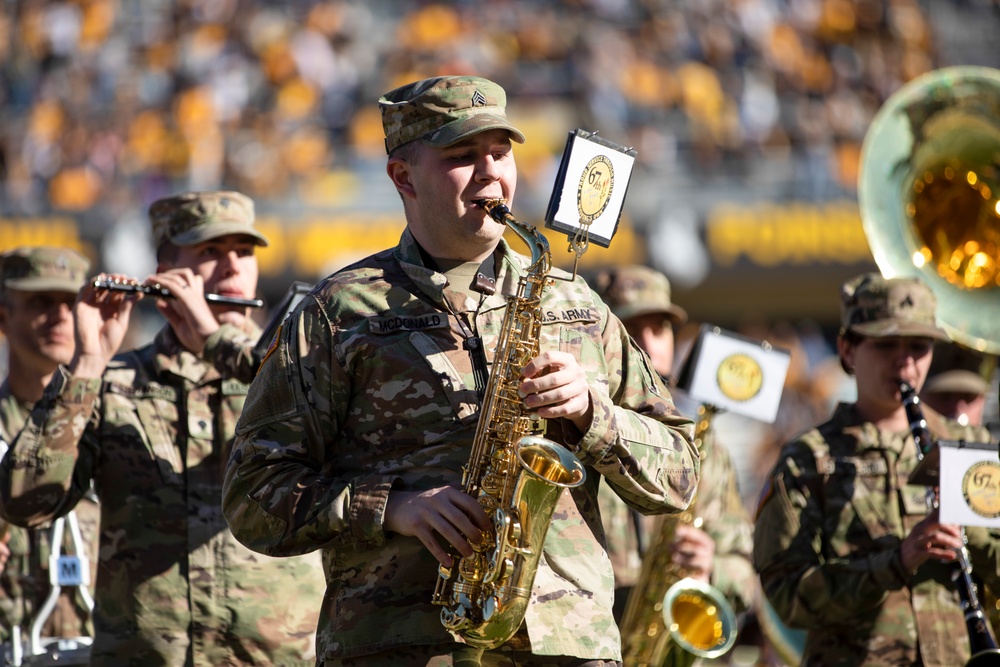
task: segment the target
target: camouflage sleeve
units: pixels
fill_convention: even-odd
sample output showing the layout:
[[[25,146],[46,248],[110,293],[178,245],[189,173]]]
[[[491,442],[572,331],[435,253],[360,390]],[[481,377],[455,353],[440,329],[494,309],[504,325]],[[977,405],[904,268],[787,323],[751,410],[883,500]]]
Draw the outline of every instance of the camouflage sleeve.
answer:
[[[686,509],[694,494],[698,479],[699,455],[693,443],[693,422],[677,411],[669,392],[657,374],[652,371],[647,357],[628,335],[624,327],[613,315],[609,315],[602,342],[607,374],[607,394],[592,386],[591,394],[594,411],[593,423],[580,441],[578,455],[583,463],[591,466],[603,475],[615,492],[631,507],[645,514],[671,513]],[[588,364],[585,354],[581,362]]]
[[[767,479],[759,502],[754,530],[753,564],[760,577],[763,591],[782,620],[792,628],[817,628],[840,622],[845,618],[878,606],[891,590],[899,590],[906,584],[907,576],[903,570],[898,543],[867,555],[827,556],[823,550],[823,508],[818,492],[820,478],[812,452],[807,444],[796,442],[784,449],[776,466]]]
[[[237,429],[237,435],[223,485],[223,510],[233,535],[248,548],[269,555],[293,555],[309,552],[320,546],[334,548],[340,544],[374,547],[385,543],[382,518],[389,491],[396,477],[372,474],[340,479],[323,475],[328,467],[326,457],[335,455],[334,448],[324,447],[328,434],[339,433],[351,386],[333,351],[332,325],[311,295],[303,308],[285,322],[251,386]]]
[[[231,378],[247,384],[251,384],[259,363],[252,352],[257,342],[239,328],[229,324],[224,324],[207,339],[203,355],[206,361],[215,367],[224,378]]]
[[[970,526],[965,529],[970,560],[975,574],[994,591],[1000,590],[1000,530],[981,527],[974,527]]]
[[[25,599],[22,582],[28,569],[27,553],[29,548],[27,530],[7,524],[4,535],[10,554],[7,562],[0,574],[0,642],[9,640],[13,626],[25,624]]]
[[[716,441],[710,431],[702,443],[703,455],[697,495],[695,502],[695,514],[703,519],[705,530],[715,542],[715,562],[710,582],[724,594],[733,606],[735,612],[740,613],[750,608],[757,596],[758,580],[751,561],[751,554],[753,547],[752,527],[739,491],[735,469],[727,449]]]
[[[102,382],[99,378],[81,379],[72,377],[61,367],[34,408],[30,417],[0,465],[0,515],[15,524],[28,527],[38,526],[68,512],[90,487],[96,450],[96,440],[87,426],[97,419],[97,406]]]

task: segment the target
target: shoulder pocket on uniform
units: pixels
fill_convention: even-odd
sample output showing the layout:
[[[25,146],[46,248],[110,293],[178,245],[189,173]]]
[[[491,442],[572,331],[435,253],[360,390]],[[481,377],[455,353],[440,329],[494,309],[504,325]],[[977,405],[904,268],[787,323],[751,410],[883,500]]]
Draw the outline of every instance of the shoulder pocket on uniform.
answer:
[[[479,401],[474,388],[467,386],[456,367],[449,359],[447,355],[429,335],[418,331],[410,334],[409,339],[410,343],[421,353],[428,364],[440,380],[443,391],[448,397],[459,421],[469,420],[477,415]]]
[[[177,442],[178,414],[178,394],[176,388],[156,383],[150,383],[135,387],[109,382],[104,399],[103,427],[107,439],[115,442],[123,438],[120,434],[128,433],[132,436],[124,440],[131,443],[136,438],[144,444],[165,483],[175,485],[182,484],[183,464]],[[124,457],[126,449],[124,443],[118,455]],[[135,461],[137,465],[141,463],[141,457]]]

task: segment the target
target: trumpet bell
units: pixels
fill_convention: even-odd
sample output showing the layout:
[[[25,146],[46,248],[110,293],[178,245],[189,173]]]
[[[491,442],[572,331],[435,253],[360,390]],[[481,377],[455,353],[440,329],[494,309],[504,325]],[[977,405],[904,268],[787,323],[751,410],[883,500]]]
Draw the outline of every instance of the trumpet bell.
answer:
[[[904,85],[886,101],[875,116],[863,143],[858,191],[861,219],[872,254],[882,274],[887,277],[918,277],[928,284],[937,297],[939,323],[954,340],[971,348],[993,354],[1000,353],[1000,70],[983,67],[951,67],[932,71]]]

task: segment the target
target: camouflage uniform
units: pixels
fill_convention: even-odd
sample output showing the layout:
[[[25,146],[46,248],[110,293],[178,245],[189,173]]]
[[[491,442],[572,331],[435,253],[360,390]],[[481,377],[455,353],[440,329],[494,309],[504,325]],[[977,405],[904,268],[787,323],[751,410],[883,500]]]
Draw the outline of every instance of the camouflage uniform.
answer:
[[[382,523],[387,497],[392,489],[420,490],[461,483],[461,468],[468,462],[479,406],[469,354],[463,348],[463,326],[479,332],[492,355],[507,301],[528,262],[502,242],[493,258],[498,269],[496,294],[476,301],[446,287],[446,277],[425,267],[419,248],[408,229],[396,248],[379,253],[326,279],[296,309],[252,384],[224,488],[224,512],[235,535],[254,550],[279,556],[323,548],[328,584],[318,638],[318,659],[324,664],[371,663],[363,656],[394,647],[446,644],[452,640],[430,602],[437,577],[437,562],[419,540],[386,532]],[[561,495],[547,537],[524,624],[504,649],[530,649],[533,654],[620,660],[619,635],[612,615],[613,573],[607,557],[596,493],[603,474],[633,506],[652,514],[686,507],[698,478],[691,422],[677,414],[668,392],[620,324],[580,278],[572,282],[557,281],[542,294],[541,348],[571,351],[587,371],[594,411],[593,424],[584,435],[560,420],[549,421],[548,437],[569,446],[588,468],[587,483]]]
[[[37,612],[51,592],[49,565],[51,550],[51,525],[47,524],[31,530],[5,523],[9,536],[10,557],[0,577],[0,640],[8,641],[12,626],[18,625],[24,633],[28,632]],[[14,289],[22,291],[56,291],[75,294],[86,278],[89,265],[88,260],[70,249],[40,246],[21,248],[4,253],[0,258],[0,271],[3,283],[0,289]],[[78,589],[74,587],[62,590],[54,608],[41,628],[41,638],[93,636],[90,612]],[[8,447],[27,421],[32,405],[19,400],[11,392],[9,382],[5,380],[0,387],[0,456],[6,453]],[[91,565],[91,592],[96,575],[99,511],[95,498],[91,494],[75,510],[84,544],[85,554]],[[61,553],[76,553],[67,529]]]
[[[830,420],[785,446],[763,489],[755,527],[754,563],[769,601],[787,625],[808,630],[802,665],[896,665],[951,666],[964,664],[970,652],[964,617],[952,576],[954,565],[931,559],[912,572],[904,571],[900,546],[913,527],[928,515],[927,488],[906,483],[919,458],[911,431],[887,432],[860,418],[854,404],[839,404]],[[927,304],[929,291],[906,282],[890,283],[876,279],[860,286],[855,297],[852,284],[845,290],[844,327],[863,336],[945,336],[933,324],[933,299]],[[1000,532],[968,527],[966,531],[973,569],[987,584],[996,585],[1000,576]],[[925,407],[923,411],[931,433],[940,438],[982,441],[989,433],[979,427],[962,427]]]
[[[76,378],[60,369],[0,468],[5,515],[21,524],[36,525],[71,509],[93,482],[101,502],[101,548],[96,589],[95,636],[91,665],[102,667],[161,665],[208,667],[247,665],[314,665],[314,641],[323,576],[318,557],[270,559],[251,552],[233,539],[221,514],[220,499],[224,470],[248,386],[230,376],[229,352],[246,344],[251,338],[229,325],[210,338],[204,358],[220,360],[215,366],[183,349],[168,325],[145,348],[117,355],[100,379]],[[194,197],[187,224],[161,210],[153,229],[177,242],[186,233],[194,244],[211,237],[212,230],[252,235],[243,195],[223,193],[228,206],[220,208],[220,197]]]
[[[756,523],[754,559],[769,600],[787,624],[808,629],[804,665],[868,665],[913,664],[951,666],[963,664],[969,655],[967,632],[956,589],[950,578],[954,566],[930,560],[913,575],[903,571],[898,548],[903,538],[927,513],[926,488],[905,483],[917,462],[914,440],[909,433],[885,433],[859,418],[850,404],[840,404],[831,420],[784,447],[770,478]],[[966,529],[973,568],[990,586],[1000,581],[1000,532],[970,527]],[[924,408],[932,434],[951,439],[982,440],[988,436],[984,429],[959,426]]]
[[[36,613],[50,593],[49,557],[51,553],[51,524],[44,524],[38,528],[28,529],[9,525],[10,538],[8,544],[11,554],[0,578],[0,619],[5,641],[9,636],[10,628],[18,624],[24,632],[28,631]],[[77,588],[62,588],[57,604],[42,627],[41,637],[73,637],[90,636],[94,634],[89,611]],[[92,593],[97,570],[100,509],[94,496],[88,495],[74,508],[91,568],[90,589]],[[27,420],[31,407],[17,400],[10,392],[9,385],[6,381],[0,387],[0,438],[7,443],[12,442]],[[75,553],[68,529],[64,534],[62,553]]]

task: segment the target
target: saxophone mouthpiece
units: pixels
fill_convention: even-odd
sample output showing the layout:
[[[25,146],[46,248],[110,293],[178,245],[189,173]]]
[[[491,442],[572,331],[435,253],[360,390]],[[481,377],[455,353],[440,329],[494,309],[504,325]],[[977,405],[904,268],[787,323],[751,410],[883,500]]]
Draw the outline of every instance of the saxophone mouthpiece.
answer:
[[[504,224],[504,214],[509,214],[509,210],[506,205],[506,199],[502,198],[485,198],[474,200],[474,203],[485,211],[493,219],[500,224]]]

